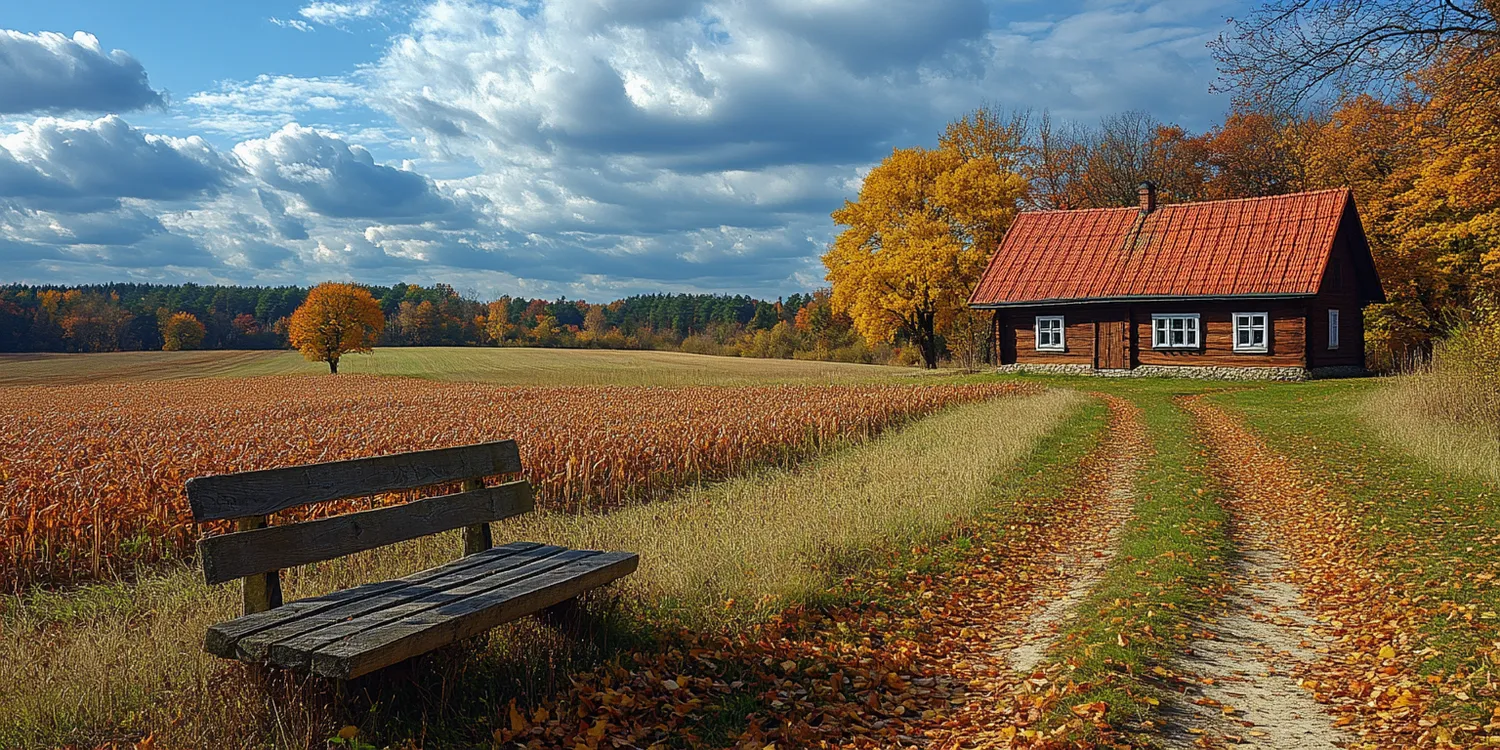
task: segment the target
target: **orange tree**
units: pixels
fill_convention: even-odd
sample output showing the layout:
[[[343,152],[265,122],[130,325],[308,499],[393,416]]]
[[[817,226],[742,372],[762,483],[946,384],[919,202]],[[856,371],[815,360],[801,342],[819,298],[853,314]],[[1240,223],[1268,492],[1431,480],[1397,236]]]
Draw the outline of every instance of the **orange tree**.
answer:
[[[185,312],[178,312],[169,316],[161,324],[160,329],[163,339],[163,351],[190,350],[200,348],[206,335],[206,328],[193,314]]]
[[[384,328],[385,320],[379,304],[366,289],[355,284],[327,282],[313,288],[302,305],[291,315],[289,335],[291,343],[307,360],[327,362],[332,374],[337,374],[340,357],[346,353],[368,353]]]

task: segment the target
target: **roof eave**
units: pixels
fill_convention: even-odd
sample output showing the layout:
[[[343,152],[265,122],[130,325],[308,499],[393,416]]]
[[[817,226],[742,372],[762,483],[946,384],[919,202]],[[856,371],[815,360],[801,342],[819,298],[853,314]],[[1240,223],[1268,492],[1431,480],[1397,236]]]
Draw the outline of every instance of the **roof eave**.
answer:
[[[970,302],[969,307],[973,309],[994,309],[1028,307],[1079,305],[1139,302],[1204,302],[1246,300],[1307,299],[1315,297],[1316,293],[1251,293],[1228,295],[1137,295],[1091,298],[1060,298],[1032,300],[980,303]]]

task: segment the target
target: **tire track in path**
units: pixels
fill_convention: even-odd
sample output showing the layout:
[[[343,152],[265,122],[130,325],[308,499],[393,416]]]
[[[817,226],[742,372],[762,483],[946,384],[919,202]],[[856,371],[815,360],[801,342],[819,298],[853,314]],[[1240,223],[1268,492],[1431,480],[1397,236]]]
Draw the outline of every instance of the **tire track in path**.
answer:
[[[1081,600],[1096,583],[1117,548],[1122,528],[1132,512],[1134,473],[1148,450],[1140,409],[1127,399],[1096,393],[1111,409],[1107,435],[1087,459],[1086,480],[1057,503],[1057,513],[1035,531],[1033,561],[1020,573],[1026,593],[999,606],[976,605],[960,615],[962,631],[974,636],[955,646],[944,657],[952,678],[965,686],[961,706],[939,726],[928,731],[928,748],[942,749],[1008,747],[1015,738],[1017,719],[1028,725],[1038,718],[1035,714],[1017,716],[1014,698],[1029,674],[1045,661],[1044,656]]]
[[[1044,567],[1051,575],[1037,582],[1038,593],[1032,610],[1018,629],[1003,635],[994,644],[996,656],[1005,659],[1013,671],[1027,676],[1042,664],[1048,651],[1078,614],[1078,606],[1101,580],[1107,567],[1118,551],[1125,524],[1131,518],[1135,499],[1135,480],[1147,444],[1145,428],[1138,407],[1126,400],[1104,395],[1114,413],[1105,452],[1109,458],[1098,473],[1087,515],[1080,519],[1075,532],[1068,540],[1059,539],[1051,558]]]
[[[1403,671],[1390,644],[1392,635],[1380,621],[1383,600],[1379,579],[1350,537],[1351,521],[1328,497],[1326,490],[1308,481],[1293,462],[1275,452],[1231,416],[1198,396],[1179,399],[1208,449],[1210,472],[1226,493],[1225,505],[1233,516],[1231,534],[1241,554],[1236,567],[1236,588],[1214,620],[1202,623],[1201,637],[1180,667],[1200,677],[1185,696],[1195,704],[1182,723],[1199,733],[1172,738],[1176,746],[1213,746],[1224,740],[1255,747],[1295,750],[1348,747],[1414,747],[1365,728],[1359,735],[1335,727],[1349,726],[1361,708],[1347,697],[1332,701],[1325,686],[1361,678],[1400,691],[1415,684],[1411,679],[1394,677]]]

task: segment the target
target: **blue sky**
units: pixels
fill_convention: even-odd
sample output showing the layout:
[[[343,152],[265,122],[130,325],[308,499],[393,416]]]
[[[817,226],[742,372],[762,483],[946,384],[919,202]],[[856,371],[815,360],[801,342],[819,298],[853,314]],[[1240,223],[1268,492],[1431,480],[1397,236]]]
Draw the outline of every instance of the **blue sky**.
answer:
[[[601,300],[650,291],[742,292],[771,297],[822,285],[819,256],[835,232],[828,213],[857,194],[862,175],[893,147],[931,144],[942,124],[982,103],[1050,110],[1054,118],[1088,121],[1131,108],[1198,130],[1220,118],[1228,102],[1208,91],[1215,74],[1205,46],[1238,6],[1203,0],[551,0],[497,4],[466,0],[213,3],[156,0],[150,4],[58,1],[8,8],[0,17],[0,282],[196,281],[201,283],[306,284],[326,280],[445,282],[483,298],[507,294]]]

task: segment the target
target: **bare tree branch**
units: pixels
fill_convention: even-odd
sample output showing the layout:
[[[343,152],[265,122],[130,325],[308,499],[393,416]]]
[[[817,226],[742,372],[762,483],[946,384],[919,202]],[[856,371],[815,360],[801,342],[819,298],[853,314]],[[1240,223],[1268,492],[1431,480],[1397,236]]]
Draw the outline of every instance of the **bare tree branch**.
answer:
[[[1234,91],[1241,99],[1288,110],[1306,102],[1362,93],[1389,94],[1410,87],[1413,75],[1437,59],[1457,55],[1480,58],[1494,54],[1500,42],[1496,21],[1497,0],[1270,0],[1242,19],[1231,19],[1234,29],[1211,44],[1222,75],[1215,89]]]

